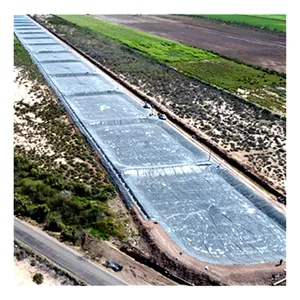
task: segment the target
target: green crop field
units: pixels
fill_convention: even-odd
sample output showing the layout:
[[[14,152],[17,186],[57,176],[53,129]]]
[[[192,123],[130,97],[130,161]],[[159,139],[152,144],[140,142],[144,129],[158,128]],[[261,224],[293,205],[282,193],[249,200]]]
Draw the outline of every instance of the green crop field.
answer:
[[[232,24],[251,26],[255,28],[265,29],[286,32],[286,15],[240,15],[234,14],[218,15],[208,14],[206,15],[190,15],[196,17],[203,17]]]
[[[250,15],[248,16],[253,16],[265,18],[270,19],[281,20],[286,21],[286,15],[272,14],[267,14],[269,15],[263,14],[258,14],[256,15]]]
[[[98,19],[83,15],[60,15],[60,17],[68,21],[81,27],[87,28],[99,34],[103,35],[129,47],[137,50],[161,63],[169,65],[188,75],[198,78],[205,82],[222,88],[235,93],[240,89],[255,90],[255,97],[249,97],[252,101],[263,105],[269,108],[276,108],[276,110],[284,112],[285,101],[285,97],[276,97],[270,100],[264,105],[260,93],[257,89],[262,89],[266,87],[285,87],[286,82],[286,78],[275,73],[271,74],[263,70],[242,64],[219,56],[213,53],[194,47],[189,46],[170,40],[158,37],[147,33],[122,26],[106,22]],[[266,94],[262,91],[264,98]]]
[[[162,62],[169,62],[186,61],[202,59],[217,59],[218,56],[204,50],[184,45],[180,43],[151,35],[144,32],[127,28],[87,16],[83,15],[61,15],[59,16],[77,25],[89,28],[96,32],[107,36],[115,40],[132,48],[140,51]]]

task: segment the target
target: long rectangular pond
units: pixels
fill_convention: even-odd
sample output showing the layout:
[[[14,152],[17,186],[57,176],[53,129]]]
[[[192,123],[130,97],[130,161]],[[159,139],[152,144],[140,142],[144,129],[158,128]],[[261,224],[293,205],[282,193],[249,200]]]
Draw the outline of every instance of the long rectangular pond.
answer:
[[[14,16],[14,31],[20,41],[26,49],[77,125],[86,136],[91,144],[100,154],[101,159],[114,182],[118,187],[127,205],[135,205],[145,218],[155,219],[165,230],[171,239],[190,255],[206,262],[218,264],[248,264],[278,261],[286,256],[286,221],[284,216],[253,190],[237,179],[228,171],[207,156],[202,150],[167,123],[152,115],[123,88],[108,77],[54,36],[27,16]]]

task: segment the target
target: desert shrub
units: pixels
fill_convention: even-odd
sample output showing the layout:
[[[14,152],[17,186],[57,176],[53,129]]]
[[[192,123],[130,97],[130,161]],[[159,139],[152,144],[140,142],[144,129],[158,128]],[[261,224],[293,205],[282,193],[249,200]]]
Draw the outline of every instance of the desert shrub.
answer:
[[[14,195],[14,214],[17,216],[29,216],[31,211],[32,203],[27,195],[25,195],[19,194],[15,192]]]
[[[44,222],[46,218],[50,211],[49,207],[45,204],[41,204],[43,205],[38,205],[33,207],[30,217],[40,223]]]
[[[33,282],[34,282],[39,285],[43,283],[44,278],[42,274],[40,273],[36,273],[33,277]]]
[[[72,241],[73,237],[73,230],[71,226],[67,226],[64,228],[63,229],[61,233],[61,237],[63,241]]]
[[[108,217],[103,220],[100,220],[95,223],[93,227],[93,230],[91,230],[91,234],[92,234],[102,239],[108,239],[110,235],[116,236],[122,239],[122,238],[126,237],[125,236],[120,227],[114,220],[112,217]]]
[[[65,226],[62,221],[61,218],[60,214],[56,212],[52,212],[48,215],[46,225],[45,224],[45,229],[50,231],[57,232],[61,232],[65,227]]]
[[[23,194],[28,195],[33,203],[37,203],[39,204],[46,203],[48,199],[53,197],[56,193],[56,191],[46,184],[41,181],[37,180],[34,180],[30,178],[25,178],[21,180],[21,190]]]

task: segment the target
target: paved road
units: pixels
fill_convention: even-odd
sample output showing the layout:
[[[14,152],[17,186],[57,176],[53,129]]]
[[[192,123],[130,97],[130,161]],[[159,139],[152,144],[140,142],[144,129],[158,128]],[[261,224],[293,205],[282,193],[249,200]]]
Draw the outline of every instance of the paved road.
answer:
[[[92,285],[127,285],[127,283],[118,278],[109,272],[86,259],[79,253],[59,242],[39,229],[16,218],[14,220],[14,233],[15,237],[46,257],[75,275],[84,281]]]

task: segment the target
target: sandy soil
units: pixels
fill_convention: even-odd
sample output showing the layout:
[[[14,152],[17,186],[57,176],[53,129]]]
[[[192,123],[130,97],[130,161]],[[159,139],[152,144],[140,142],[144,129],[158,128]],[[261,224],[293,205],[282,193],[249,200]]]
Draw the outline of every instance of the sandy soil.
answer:
[[[101,19],[141,30],[163,37],[181,42],[204,49],[213,51],[225,56],[235,58],[248,64],[260,66],[266,68],[273,69],[279,72],[286,72],[286,38],[278,35],[226,25],[203,19],[197,19],[181,16],[161,15],[157,16],[149,15],[92,15]]]
[[[15,111],[14,118],[14,124],[22,124],[22,132],[18,133],[15,130],[14,135],[14,146],[18,145],[23,147],[27,150],[35,149],[38,153],[43,154],[50,156],[54,155],[55,153],[51,146],[45,138],[40,135],[38,130],[28,126],[27,122],[24,116],[19,116]],[[25,104],[31,106],[37,103],[41,103],[41,98],[36,94],[31,92],[34,86],[33,82],[23,79],[19,84],[17,79],[21,76],[19,68],[14,68],[13,72],[14,82],[14,104],[16,108]],[[39,117],[34,115],[34,114],[30,112],[25,115],[36,123],[42,123],[43,121]]]
[[[176,283],[169,279],[152,269],[136,261],[129,256],[123,253],[117,248],[112,245],[111,242],[103,241],[98,240],[93,238],[84,244],[84,252],[80,247],[75,247],[75,251],[76,250],[84,253],[86,257],[95,261],[95,262],[104,266],[107,260],[112,260],[117,263],[124,267],[119,273],[107,268],[107,270],[111,272],[116,276],[125,281],[131,285],[157,285],[161,286],[170,285],[176,285]]]
[[[35,273],[40,273],[43,275],[44,279],[42,284],[40,285],[47,286],[55,286],[62,285],[59,280],[56,279],[50,275],[42,271],[35,267],[30,265],[30,260],[26,259],[22,261],[18,261],[15,257],[14,259],[14,284],[18,286],[36,286],[37,284],[33,281],[33,277]]]

